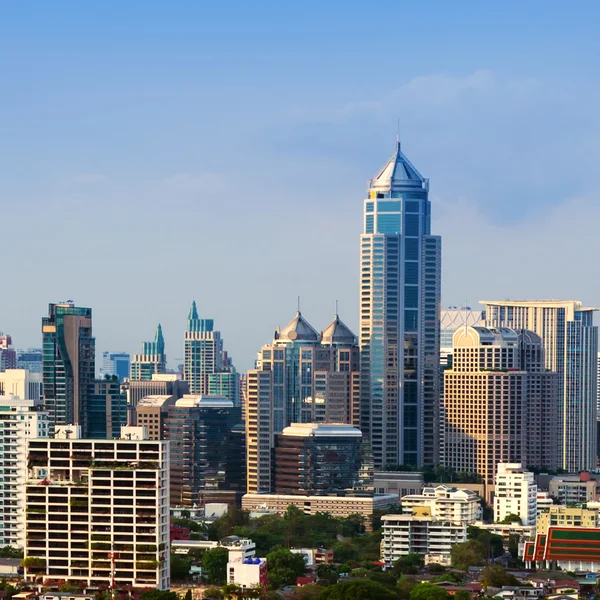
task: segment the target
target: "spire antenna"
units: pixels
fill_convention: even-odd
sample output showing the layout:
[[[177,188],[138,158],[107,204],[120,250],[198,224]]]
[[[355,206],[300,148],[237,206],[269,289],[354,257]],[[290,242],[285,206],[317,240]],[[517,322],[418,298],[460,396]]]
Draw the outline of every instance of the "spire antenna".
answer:
[[[336,298],[335,305],[335,316],[337,317],[339,316],[338,305],[338,301]]]
[[[300,295],[298,295],[297,300],[297,310],[299,314],[300,312]]]
[[[397,121],[397,148],[400,149],[400,119],[398,116]]]

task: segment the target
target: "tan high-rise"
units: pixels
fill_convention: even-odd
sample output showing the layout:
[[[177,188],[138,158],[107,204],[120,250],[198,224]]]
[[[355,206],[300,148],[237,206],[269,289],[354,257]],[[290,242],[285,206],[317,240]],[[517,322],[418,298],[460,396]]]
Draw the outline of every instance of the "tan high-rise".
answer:
[[[488,328],[476,326],[458,329],[453,338],[453,367],[444,374],[445,447],[443,463],[459,472],[475,472],[481,475],[485,484],[493,484],[497,463],[520,462],[527,465],[556,469],[559,465],[558,435],[559,400],[556,374],[545,371],[542,343],[539,336],[529,331],[516,331],[505,328]]]

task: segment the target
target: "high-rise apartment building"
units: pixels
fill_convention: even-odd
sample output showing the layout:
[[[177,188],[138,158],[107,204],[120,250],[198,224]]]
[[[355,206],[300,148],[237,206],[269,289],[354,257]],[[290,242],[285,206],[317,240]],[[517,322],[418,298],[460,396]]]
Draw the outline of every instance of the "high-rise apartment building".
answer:
[[[542,344],[539,336],[529,331],[516,332],[506,328],[488,328],[477,326],[461,328],[455,332],[452,368],[444,372],[445,450],[443,460],[445,465],[461,472],[475,472],[481,475],[485,484],[493,485],[497,463],[518,463],[556,469],[559,463],[558,442],[558,420],[559,400],[556,375],[545,370]]]
[[[593,313],[596,309],[583,307],[578,301],[507,301],[483,301],[486,307],[486,323],[491,326],[528,329],[538,334],[543,342],[545,354],[545,367],[558,374],[562,400],[560,421],[561,435],[562,467],[569,472],[593,469],[596,465],[597,377],[598,329],[593,324]]]
[[[293,423],[276,436],[274,482],[274,491],[278,494],[314,494],[358,490],[365,490],[373,487],[373,476],[372,459],[364,444],[360,430],[348,424],[332,423]]]
[[[161,374],[166,372],[166,363],[165,344],[161,325],[158,323],[156,331],[154,341],[147,341],[142,343],[142,353],[134,354],[130,368],[130,379],[133,381],[147,381],[151,380],[154,374]]]
[[[95,340],[92,334],[92,312],[90,308],[77,307],[70,301],[65,303],[50,304],[48,317],[42,318],[43,356],[43,398],[44,408],[48,413],[51,430],[57,426],[75,423],[80,425],[85,436],[89,425],[89,397],[90,385],[95,379]]]
[[[41,348],[30,348],[26,350],[17,350],[17,360],[16,369],[24,369],[33,373],[42,373],[43,357],[43,352]]]
[[[520,463],[511,464],[499,463],[497,467],[494,501],[494,520],[499,523],[512,514],[517,515],[521,520],[521,524],[527,526],[536,524],[537,512],[537,487],[533,473],[523,468]]]
[[[122,391],[117,375],[103,379],[96,380],[90,384],[89,399],[89,423],[86,437],[98,439],[104,438],[109,439],[117,438],[121,434],[121,429],[127,422],[127,413],[126,394]]]
[[[30,440],[28,446],[29,476],[25,490],[27,495],[25,564],[25,579],[33,581],[39,578],[63,580],[77,584],[83,582],[89,587],[114,587],[116,591],[134,588],[170,589],[169,496],[169,450],[167,442],[144,439],[144,428],[123,427],[120,440],[81,439],[79,426],[58,426],[55,438]]]
[[[166,423],[166,439],[170,442],[171,462],[171,497],[174,504],[188,506],[200,505],[221,498],[232,503],[236,502],[245,490],[245,439],[240,407],[234,407],[231,401],[223,397],[186,395],[168,408],[168,415]]]
[[[276,330],[272,344],[263,346],[259,353],[256,368],[248,372],[246,388],[246,427],[248,466],[248,492],[268,493],[272,487],[272,453],[275,443],[275,436],[292,423],[335,422],[359,426],[359,397],[360,391],[359,352],[355,336],[338,317],[320,335],[298,312],[294,318],[283,330]]]
[[[3,507],[0,511],[0,546],[10,546],[23,548],[25,544],[25,513],[27,502],[25,487],[28,466],[27,451],[27,440],[34,438],[48,436],[48,422],[46,413],[39,411],[35,401],[22,399],[12,395],[0,395],[0,425],[2,448],[0,455],[0,503]]]
[[[102,357],[102,366],[100,370],[100,374],[101,378],[107,376],[117,376],[121,382],[130,376],[130,370],[131,358],[130,354],[123,352],[115,353],[107,352],[103,352]]]
[[[17,365],[17,356],[16,352],[12,347],[12,343],[11,336],[0,333],[0,373],[8,369],[15,369]]]
[[[213,395],[224,396],[233,402],[234,406],[241,406],[241,394],[240,375],[239,375],[226,351],[222,352],[222,371],[208,374],[208,391],[209,395]]]
[[[402,152],[398,141],[396,151],[368,184],[368,195],[364,202],[363,233],[361,237],[360,309],[361,401],[361,429],[371,442],[376,469],[399,464],[413,465],[436,464],[439,458],[439,325],[441,270],[441,237],[431,235],[431,208],[428,196],[429,181],[423,178]]]
[[[0,373],[0,395],[8,395],[16,396],[23,400],[33,400],[35,404],[39,404],[42,397],[42,376],[41,372],[30,372],[24,369],[11,369]]]

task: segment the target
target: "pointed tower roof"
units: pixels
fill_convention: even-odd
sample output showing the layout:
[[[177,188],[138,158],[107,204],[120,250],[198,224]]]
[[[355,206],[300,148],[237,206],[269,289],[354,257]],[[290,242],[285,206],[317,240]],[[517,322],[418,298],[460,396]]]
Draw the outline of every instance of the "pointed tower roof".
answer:
[[[279,339],[285,341],[302,341],[319,342],[319,336],[316,330],[304,319],[299,310],[292,321],[284,328],[275,334],[275,339]]]
[[[340,320],[339,315],[336,314],[333,321],[322,333],[322,344],[336,344],[353,345],[357,343],[357,339],[354,333]]]
[[[162,331],[162,327],[160,323],[158,323],[155,335],[155,342],[159,343],[159,342],[164,344],[164,339]]]
[[[190,310],[188,314],[188,320],[196,319],[200,318],[198,316],[197,308],[195,300],[193,300]]]
[[[405,188],[427,189],[428,185],[428,180],[422,177],[421,175],[408,159],[402,152],[400,142],[398,141],[394,152],[369,183],[369,189],[377,191],[388,191],[394,188]]]

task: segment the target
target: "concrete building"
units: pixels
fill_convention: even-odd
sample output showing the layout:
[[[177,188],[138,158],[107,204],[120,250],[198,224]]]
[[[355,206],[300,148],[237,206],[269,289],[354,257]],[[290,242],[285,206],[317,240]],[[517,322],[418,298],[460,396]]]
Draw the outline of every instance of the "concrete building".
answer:
[[[48,413],[51,433],[57,426],[75,423],[80,425],[84,436],[88,434],[89,422],[89,399],[90,385],[95,379],[95,340],[92,334],[92,312],[90,308],[76,307],[72,301],[59,304],[50,304],[48,317],[42,318],[43,356],[43,398],[44,408]]]
[[[114,353],[106,351],[102,353],[102,366],[100,370],[100,378],[108,377],[117,376],[120,382],[124,381],[130,374],[131,357],[129,353],[122,352]]]
[[[557,498],[559,503],[564,505],[575,504],[581,504],[600,499],[600,482],[593,478],[589,472],[583,472],[579,474],[569,475],[558,475],[553,477],[549,483],[549,492],[550,496]]]
[[[543,341],[546,368],[558,374],[561,403],[560,422],[562,468],[569,472],[576,472],[596,468],[597,374],[598,330],[593,324],[593,312],[597,309],[584,307],[577,301],[507,301],[484,301],[486,308],[486,324],[496,327],[525,328],[538,334]]]
[[[309,494],[368,489],[373,487],[373,472],[370,454],[364,444],[360,430],[348,424],[330,423],[293,423],[276,436],[275,451],[274,492],[278,494]]]
[[[494,517],[496,522],[501,522],[509,515],[514,514],[520,517],[522,525],[535,525],[537,516],[537,487],[533,473],[522,468],[520,463],[511,464],[503,463],[498,463],[495,487],[494,506]]]
[[[543,351],[539,337],[531,332],[518,332],[505,328],[488,328],[476,326],[461,328],[454,333],[454,351],[452,368],[444,372],[445,453],[443,463],[459,472],[474,472],[481,475],[486,485],[493,485],[497,463],[530,463],[529,456],[535,462],[541,462],[550,468],[556,468],[559,462],[558,445],[559,436],[557,427],[559,402],[555,375],[544,370]]]
[[[550,495],[548,491],[542,491],[538,489],[536,497],[537,511],[536,515],[536,519],[540,516],[541,512],[549,510],[551,506],[553,506],[554,502]]]
[[[408,495],[419,495],[424,486],[423,474],[418,472],[405,472],[383,471],[374,473],[374,491],[379,494],[390,493],[396,494],[400,497]]]
[[[169,542],[169,451],[167,442],[146,440],[143,427],[123,427],[120,440],[81,439],[79,426],[57,427],[55,438],[30,440],[28,446],[30,469],[26,487],[27,505],[25,560],[25,580],[33,581],[40,577],[76,583],[82,582],[91,587],[110,585],[113,575],[116,589],[149,587],[165,590],[170,588]]]
[[[17,366],[17,356],[16,352],[12,347],[12,341],[11,336],[0,333],[0,373],[8,369],[15,369]]]
[[[183,381],[179,374],[171,373],[164,373],[160,374],[153,374],[150,380],[144,381],[127,381],[122,385],[122,389],[126,392],[127,397],[128,425],[136,425],[136,406],[142,398],[150,396],[174,396],[177,400],[189,392],[189,388],[187,382]]]
[[[429,510],[427,514],[435,519],[452,521],[452,522],[469,524],[473,523],[481,518],[481,507],[479,497],[472,491],[444,485],[439,485],[435,487],[425,487],[420,494],[404,496],[400,499],[403,512],[413,514],[414,509],[425,507]]]
[[[275,436],[292,423],[332,422],[359,425],[359,352],[355,336],[336,315],[335,319],[320,336],[299,312],[285,328],[276,330],[272,344],[262,347],[259,353],[256,368],[248,372],[247,383],[246,429],[248,465],[248,491],[252,493],[267,493],[272,491],[272,453],[275,443]]]
[[[141,399],[137,404],[135,411],[135,423],[139,426],[146,427],[148,438],[158,440],[167,439],[166,428],[169,408],[175,404],[177,398],[172,395],[150,395]]]
[[[42,393],[42,376],[41,372],[30,372],[25,369],[20,368],[18,369],[11,369],[0,373],[0,395],[8,395],[17,396],[24,400],[32,400],[36,404],[41,403]]]
[[[429,181],[423,178],[402,152],[399,141],[394,153],[367,185],[367,196],[363,204],[363,231],[361,235],[360,290],[361,429],[372,445],[375,468],[380,469],[400,464],[411,465],[437,464],[439,460],[439,318],[441,286],[441,237],[431,235],[431,205],[428,197]]]
[[[25,511],[27,503],[25,484],[27,477],[27,440],[35,438],[48,436],[48,421],[46,413],[37,410],[34,400],[24,400],[12,395],[0,395],[0,426],[2,433],[2,452],[0,452],[0,502],[2,506],[0,513],[0,546],[11,546],[23,549],[25,542]]]
[[[295,505],[306,514],[313,515],[319,512],[329,513],[333,516],[345,518],[355,514],[361,515],[365,520],[365,528],[370,531],[371,525],[371,517],[375,511],[386,511],[390,506],[399,504],[399,497],[394,494],[371,495],[367,494],[361,495],[355,494],[341,495],[337,494],[325,495],[301,495],[265,494],[250,493],[243,496],[242,501],[242,510],[263,514],[271,513],[284,515],[289,505]]]
[[[537,519],[536,524],[537,534],[545,534],[550,526],[571,527],[582,527],[592,528],[600,526],[599,515],[598,509],[590,509],[579,507],[568,507],[560,505],[553,505],[547,511],[541,512]]]
[[[228,549],[227,579],[227,583],[236,585],[244,589],[249,589],[254,587],[267,585],[267,560],[264,558],[258,558],[255,554],[255,545],[251,540],[234,536],[230,536],[222,541],[222,545]]]
[[[453,351],[453,335],[457,330],[466,326],[480,326],[484,325],[485,311],[467,307],[451,307],[441,310],[440,325],[440,363],[442,367],[447,366],[451,359]]]
[[[154,341],[147,341],[142,343],[142,352],[134,354],[130,367],[130,381],[151,381],[154,374],[162,374],[166,372],[166,363],[165,344],[161,324],[159,323],[156,330]]]
[[[166,428],[166,439],[170,442],[171,460],[171,497],[174,504],[186,506],[202,505],[208,502],[218,502],[220,497],[224,502],[235,503],[245,491],[246,470],[244,429],[241,419],[241,409],[224,397],[198,396],[192,394],[184,396],[169,407]]]
[[[430,509],[424,507],[413,509],[412,514],[392,515],[383,515],[382,520],[382,526],[383,530],[381,546],[382,560],[387,568],[391,568],[396,560],[411,553],[415,553],[422,556],[426,564],[435,563],[446,565],[450,565],[450,555],[452,547],[467,541],[467,523],[439,519],[428,514]]]

